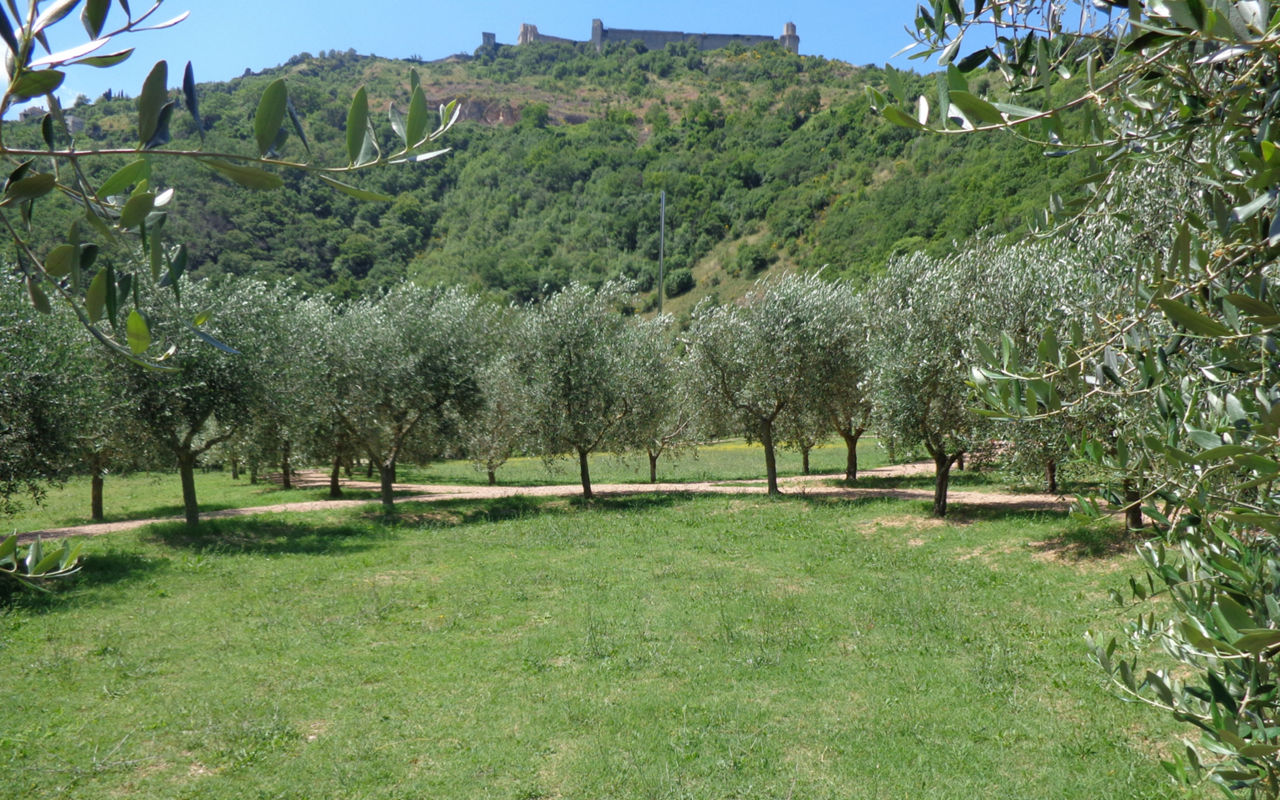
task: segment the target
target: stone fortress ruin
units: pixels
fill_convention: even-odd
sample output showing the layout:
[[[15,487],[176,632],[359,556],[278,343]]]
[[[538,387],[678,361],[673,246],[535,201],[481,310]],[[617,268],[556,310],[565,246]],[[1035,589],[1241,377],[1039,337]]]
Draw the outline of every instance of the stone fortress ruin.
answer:
[[[606,28],[600,19],[593,19],[590,43],[599,52],[608,44],[640,41],[648,50],[659,50],[673,42],[689,42],[695,44],[699,50],[713,50],[723,48],[735,43],[748,47],[769,42],[776,42],[785,49],[798,54],[799,40],[794,23],[786,22],[782,36],[776,37],[761,35],[718,34],[614,28]],[[536,42],[571,44],[585,43],[576,40],[546,35],[539,32],[536,25],[526,23],[521,25],[516,46]],[[495,34],[486,32],[482,34],[484,47],[498,47]]]

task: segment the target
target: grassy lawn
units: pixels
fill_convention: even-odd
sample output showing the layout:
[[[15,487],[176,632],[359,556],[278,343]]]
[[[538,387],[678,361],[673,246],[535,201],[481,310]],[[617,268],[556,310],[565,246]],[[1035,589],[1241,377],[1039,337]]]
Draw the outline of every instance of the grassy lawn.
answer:
[[[920,502],[833,503],[797,498],[640,496],[581,506],[573,501],[524,499],[403,505],[394,519],[350,509],[205,523],[195,537],[176,524],[92,540],[83,579],[50,599],[22,597],[0,619],[0,664],[12,685],[0,709],[0,784],[7,796],[41,798],[1054,798],[1171,796],[1156,760],[1174,747],[1175,731],[1163,718],[1113,699],[1083,656],[1081,631],[1119,625],[1104,593],[1139,568],[1131,556],[1087,558],[1041,543],[1078,538],[1061,516],[1026,513],[933,522]]]
[[[139,473],[107,477],[104,486],[104,510],[107,521],[183,515],[179,477],[175,473]],[[659,461],[659,481],[688,481],[762,479],[764,472],[763,452],[759,446],[733,440],[700,449],[696,458],[689,454],[676,461],[666,457]],[[264,480],[253,486],[244,475],[233,481],[228,471],[196,472],[197,492],[202,511],[328,499],[327,488],[284,490]],[[0,518],[0,532],[27,531],[86,524],[89,520],[90,480],[86,477],[74,477],[61,487],[51,488],[41,506],[29,506],[17,515]],[[550,473],[541,458],[516,458],[497,472],[500,485],[529,486],[578,482],[576,462],[560,461]],[[445,461],[422,466],[400,465],[397,478],[402,482],[487,485],[487,476],[467,461]],[[624,458],[602,453],[591,458],[592,479],[597,483],[647,482],[648,460],[644,455]],[[845,451],[843,444],[817,448],[810,457],[814,473],[843,472]],[[859,446],[860,467],[873,467],[885,463],[884,454],[870,438]],[[800,455],[780,450],[778,459],[780,475],[801,475]],[[345,491],[346,499],[377,498],[376,491]],[[364,480],[364,471],[357,471],[352,477]]]

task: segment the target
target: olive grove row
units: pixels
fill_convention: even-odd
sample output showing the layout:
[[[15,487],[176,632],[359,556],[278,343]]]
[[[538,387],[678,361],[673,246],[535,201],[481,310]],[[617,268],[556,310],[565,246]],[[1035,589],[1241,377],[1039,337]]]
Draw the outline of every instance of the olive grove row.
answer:
[[[6,505],[71,471],[92,475],[92,515],[101,518],[103,475],[137,465],[178,467],[188,523],[199,520],[193,473],[203,459],[280,470],[287,486],[296,463],[330,463],[336,495],[341,467],[362,458],[380,473],[382,503],[391,507],[397,465],[450,456],[468,457],[490,476],[516,452],[577,459],[585,497],[593,495],[587,457],[594,452],[645,452],[654,481],[658,457],[718,435],[742,435],[763,445],[769,492],[778,492],[775,448],[783,444],[804,452],[835,434],[848,445],[847,480],[857,477],[857,439],[870,428],[899,453],[923,446],[936,464],[935,514],[945,515],[949,471],[963,455],[994,451],[1044,473],[1053,489],[1057,464],[1086,427],[1113,423],[1117,409],[1090,406],[1016,431],[974,413],[969,371],[981,342],[1005,340],[1005,347],[1024,351],[1037,340],[1048,318],[1082,318],[1081,302],[1101,302],[1107,280],[1089,249],[1071,243],[986,244],[937,261],[919,255],[899,260],[865,292],[815,274],[762,281],[740,302],[699,305],[685,331],[675,331],[668,316],[648,319],[630,314],[631,288],[617,281],[595,288],[574,284],[537,305],[500,307],[460,290],[403,285],[379,297],[341,304],[248,280],[180,286],[176,299],[184,308],[147,308],[155,352],[173,348],[165,371],[114,357],[84,337],[69,314],[34,326],[20,286],[9,282],[0,297],[0,483]]]

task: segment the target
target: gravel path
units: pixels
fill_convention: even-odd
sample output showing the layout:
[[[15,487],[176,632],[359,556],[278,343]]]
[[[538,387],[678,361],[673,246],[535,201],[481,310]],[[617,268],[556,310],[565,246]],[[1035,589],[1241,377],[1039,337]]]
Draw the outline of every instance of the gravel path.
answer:
[[[540,497],[580,495],[580,484],[508,487],[435,484],[394,484],[398,501],[428,502],[446,500],[480,500],[519,496]],[[826,485],[827,481],[842,479],[842,473],[779,479],[780,489],[787,495],[832,497],[852,499],[889,498],[932,501],[933,489],[893,488],[850,488]],[[653,493],[736,494],[766,494],[766,482],[762,480],[682,483],[593,484],[594,493],[601,497]],[[952,489],[948,494],[949,504],[1005,508],[1013,510],[1065,510],[1070,503],[1061,496],[1035,493],[1020,494]],[[201,519],[218,519],[269,513],[300,512],[373,505],[378,500],[363,499],[300,502],[202,512]],[[83,525],[21,533],[18,542],[25,543],[40,537],[45,539],[72,536],[95,536],[139,528],[150,524],[181,521],[182,517],[175,516]],[[927,474],[934,468],[931,461],[861,470],[859,476],[888,478]],[[298,487],[328,486],[329,477],[320,471],[303,471],[293,483]],[[344,479],[343,487],[363,490],[380,488],[377,482]]]

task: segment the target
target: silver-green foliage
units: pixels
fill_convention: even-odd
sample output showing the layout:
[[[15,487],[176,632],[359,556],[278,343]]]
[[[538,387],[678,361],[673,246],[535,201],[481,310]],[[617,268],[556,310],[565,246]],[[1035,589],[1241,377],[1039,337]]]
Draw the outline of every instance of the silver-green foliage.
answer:
[[[660,328],[624,316],[621,309],[633,295],[630,283],[614,281],[595,289],[577,282],[523,311],[515,338],[515,365],[523,381],[521,397],[528,415],[532,447],[548,460],[569,454],[578,458],[584,496],[593,496],[586,457],[592,452],[625,449],[628,443],[627,425],[648,378],[642,366],[645,350],[639,345],[645,337],[662,335]]]
[[[682,379],[683,365],[673,349],[670,329],[672,320],[669,316],[661,316],[648,320],[636,319],[631,322],[633,343],[631,360],[632,412],[624,423],[621,444],[627,449],[645,453],[649,463],[650,482],[657,482],[657,460],[664,454],[676,457],[695,448],[699,434],[699,416],[696,402],[689,396],[686,383]]]
[[[144,363],[117,361],[112,364],[115,379],[127,404],[124,412],[138,423],[139,430],[154,449],[179,468],[183,484],[185,514],[189,525],[198,521],[193,472],[201,456],[233,436],[251,420],[264,392],[264,375],[259,368],[262,342],[270,325],[272,300],[280,297],[276,290],[254,281],[188,284],[184,277],[180,296],[183,306],[174,308],[164,294],[150,293],[143,296],[150,302],[138,312],[151,318],[150,335],[160,350],[169,352],[167,370],[157,370]],[[186,321],[192,309],[217,309],[194,314],[195,324]]]
[[[1044,450],[1066,437],[1065,419],[1049,422],[1027,440],[1015,435],[1010,442],[997,441],[1004,431],[974,412],[969,372],[988,342],[1002,341],[1001,350],[1013,359],[1034,356],[1034,344],[1050,320],[1071,317],[1099,302],[1097,292],[1084,277],[1097,266],[1087,261],[1098,252],[1069,242],[1032,242],[1012,244],[981,240],[938,260],[919,253],[893,261],[871,292],[876,321],[872,342],[876,365],[875,400],[878,429],[888,444],[901,452],[921,445],[936,463],[935,514],[945,515],[950,468],[964,455],[1019,448],[1050,457]]]
[[[375,461],[381,473],[383,505],[392,506],[392,481],[397,463],[409,452],[425,457],[440,454],[458,419],[474,413],[480,403],[479,375],[488,351],[488,311],[476,297],[458,289],[426,289],[403,283],[382,296],[354,302],[343,308],[327,332],[326,357],[329,362],[332,410],[355,447]]]
[[[873,403],[874,366],[871,347],[871,328],[866,298],[846,283],[834,283],[828,287],[829,292],[820,312],[828,318],[831,334],[823,341],[806,389],[803,416],[811,419],[802,429],[808,428],[816,440],[834,432],[840,435],[847,447],[846,480],[855,480],[857,475],[857,442],[870,425]],[[824,428],[826,435],[818,435]]]
[[[71,440],[71,399],[75,396],[77,383],[86,379],[67,368],[77,363],[76,347],[67,336],[66,317],[61,315],[42,326],[32,324],[29,304],[18,281],[0,275],[0,514],[13,513],[22,495],[38,498],[46,481],[58,478],[69,468],[68,457]]]
[[[876,362],[875,401],[877,428],[888,446],[901,453],[922,445],[936,464],[935,515],[945,516],[947,484],[953,463],[989,437],[983,421],[970,412],[967,365],[970,361],[979,318],[973,294],[981,284],[982,257],[972,250],[936,260],[920,253],[894,260],[874,288],[872,306],[877,309],[872,344]]]
[[[704,301],[696,308],[686,337],[688,378],[694,393],[705,406],[713,428],[730,429],[764,444],[769,492],[778,492],[775,455],[776,425],[782,415],[810,400],[814,393],[825,390],[831,380],[831,354],[842,352],[841,342],[858,337],[862,332],[844,301],[847,287],[824,280],[819,275],[791,276],[758,282],[741,303],[714,305]]]

